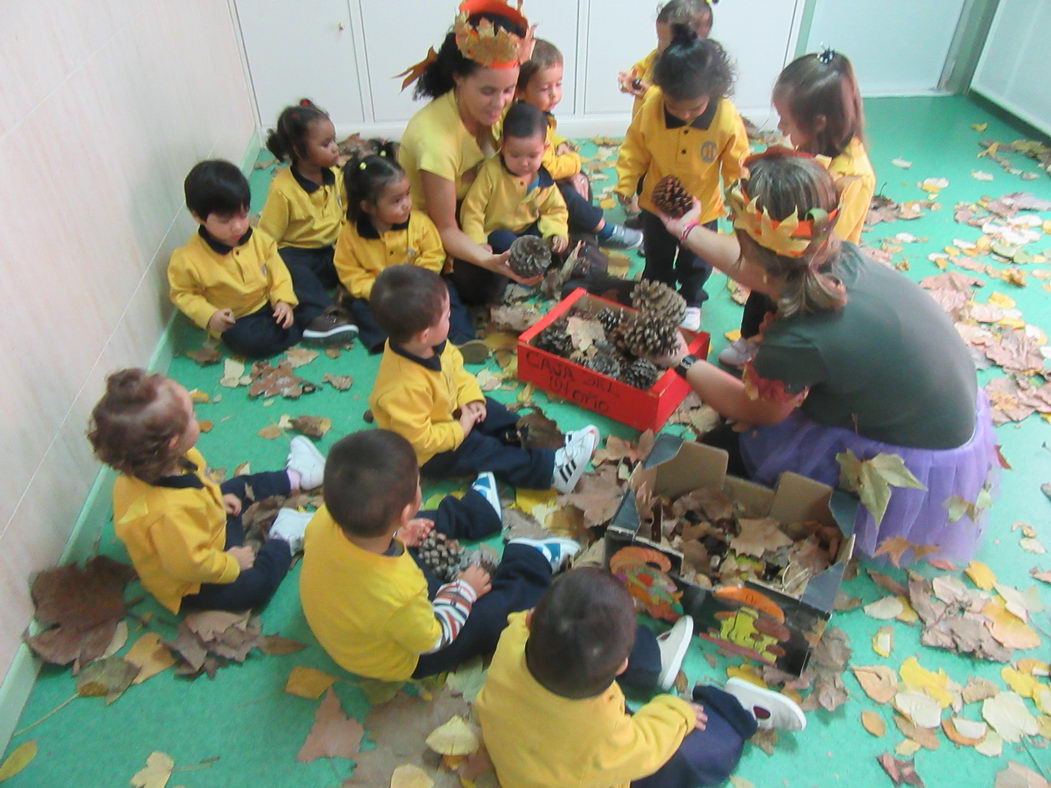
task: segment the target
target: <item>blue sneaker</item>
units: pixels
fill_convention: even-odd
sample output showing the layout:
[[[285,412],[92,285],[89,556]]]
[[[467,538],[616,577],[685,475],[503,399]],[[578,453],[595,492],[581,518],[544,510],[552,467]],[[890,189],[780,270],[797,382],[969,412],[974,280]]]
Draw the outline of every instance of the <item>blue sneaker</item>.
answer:
[[[475,481],[471,484],[471,488],[483,496],[495,511],[498,517],[502,518],[502,507],[494,474],[491,472],[483,472],[478,475]]]
[[[571,539],[554,537],[546,539],[516,538],[510,540],[507,544],[522,544],[532,547],[540,552],[550,564],[553,573],[557,573],[567,566],[570,559],[582,549],[579,543]]]

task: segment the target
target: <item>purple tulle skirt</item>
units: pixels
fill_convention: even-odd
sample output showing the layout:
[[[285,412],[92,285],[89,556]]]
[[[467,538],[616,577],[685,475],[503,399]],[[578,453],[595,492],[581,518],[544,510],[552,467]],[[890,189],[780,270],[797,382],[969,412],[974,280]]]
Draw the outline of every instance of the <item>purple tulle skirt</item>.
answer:
[[[955,495],[968,502],[975,502],[984,488],[995,494],[999,472],[995,436],[985,392],[979,389],[975,433],[964,446],[946,451],[902,447],[862,437],[848,429],[819,424],[797,411],[782,423],[742,433],[741,448],[746,467],[756,481],[773,486],[783,471],[792,471],[836,487],[841,471],[835,455],[850,449],[862,462],[880,453],[900,454],[908,468],[927,489],[893,487],[887,511],[879,526],[865,507],[860,507],[855,521],[856,553],[870,558],[887,538],[901,537],[917,545],[938,546],[938,550],[925,556],[926,560],[943,558],[963,565],[972,559],[986,524],[988,510],[970,511],[954,522],[950,520],[948,501]],[[903,564],[915,559],[910,550],[904,557]]]

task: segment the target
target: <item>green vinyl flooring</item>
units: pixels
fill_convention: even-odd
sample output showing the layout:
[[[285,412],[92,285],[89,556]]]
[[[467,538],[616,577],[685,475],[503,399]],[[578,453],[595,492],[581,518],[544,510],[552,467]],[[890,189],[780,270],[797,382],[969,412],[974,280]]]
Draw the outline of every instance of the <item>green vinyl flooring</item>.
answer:
[[[302,641],[310,647],[290,656],[251,655],[244,664],[225,667],[215,677],[186,681],[167,671],[131,689],[110,706],[100,698],[80,698],[12,740],[7,751],[34,739],[40,751],[26,769],[8,782],[12,786],[125,786],[154,750],[168,753],[180,767],[204,765],[174,773],[169,786],[300,786],[307,788],[337,786],[352,773],[352,760],[321,759],[305,765],[294,760],[312,724],[317,703],[282,692],[291,667],[303,665],[342,675],[310,634],[298,601],[298,569],[294,569],[262,615],[265,631]],[[977,156],[980,138],[1009,142],[1032,135],[964,96],[867,101],[869,152],[878,176],[877,191],[899,202],[928,199],[917,183],[928,177],[949,179],[937,198],[942,210],[925,213],[922,219],[879,224],[864,234],[867,246],[903,232],[926,240],[904,244],[892,262],[908,261],[908,276],[919,279],[942,272],[927,256],[959,240],[975,240],[980,230],[953,222],[953,205],[1023,191],[1051,200],[1051,178],[1045,173],[1026,181]],[[222,364],[202,368],[182,353],[200,347],[204,335],[179,318],[174,332],[175,357],[169,373],[183,384],[221,398],[221,402],[198,405],[198,418],[215,423],[198,444],[212,467],[231,469],[248,460],[254,472],[283,467],[289,434],[271,441],[257,435],[285,414],[327,416],[333,427],[318,444],[323,452],[345,434],[368,427],[363,418],[378,360],[356,347],[333,358],[322,355],[298,373],[318,383],[326,372],[354,377],[351,389],[341,393],[326,385],[299,400],[249,400],[246,389],[220,387]],[[772,755],[747,746],[737,774],[757,786],[890,786],[875,758],[904,739],[892,725],[890,708],[872,703],[849,671],[843,676],[850,700],[834,712],[811,711],[806,732],[782,735]],[[1024,590],[1035,583],[1030,568],[1051,569],[1051,555],[1023,551],[1015,522],[1034,525],[1038,539],[1051,551],[1051,503],[1039,487],[1051,479],[1051,427],[1038,415],[997,428],[1003,454],[1013,469],[1005,471],[979,556],[1005,584]],[[832,625],[844,629],[854,649],[851,664],[900,666],[910,655],[961,684],[978,675],[1003,686],[1001,666],[922,646],[919,626],[874,620],[859,609],[834,615]],[[938,750],[920,750],[914,764],[927,786],[990,786],[1009,759],[1051,774],[1051,751],[1039,736],[1023,744],[1005,744],[1002,757],[990,758],[941,738]],[[976,301],[999,291],[1013,298],[1025,321],[1051,333],[1051,294],[1031,272],[1051,268],[1040,263],[1023,266],[1030,274],[1023,288],[986,276]],[[19,723],[20,729],[47,715],[76,692],[70,670],[44,665]],[[711,278],[702,326],[712,334],[712,355],[725,345],[724,333],[738,327],[741,307],[732,301],[722,274]],[[635,438],[633,430],[537,392],[534,399],[565,431],[595,422],[604,434]],[[691,646],[685,669],[690,680],[721,683],[738,660],[718,656],[713,669],[703,654],[713,648],[697,639]],[[152,611],[149,628],[167,638],[174,636],[175,618],[148,599],[134,608],[139,615]],[[336,690],[347,713],[363,721],[369,704],[359,687],[341,682]],[[845,584],[844,591],[869,603],[884,594],[863,572]],[[895,627],[895,646],[889,658],[877,656],[870,645],[874,632],[888,623]],[[1016,655],[1051,659],[1051,622],[1046,611],[1033,620],[1044,634],[1040,647]],[[887,733],[879,739],[864,731],[858,717],[863,710],[875,710],[887,724]],[[128,557],[107,523],[99,546],[102,553],[124,561]],[[255,210],[261,207],[272,170],[257,170],[252,177]],[[1005,154],[1021,171],[1040,173],[1034,162],[1016,154]],[[1027,250],[1051,255],[1051,239],[1046,235]],[[424,498],[456,488],[448,483],[425,489]],[[1003,372],[994,367],[978,373],[983,384]],[[594,142],[581,140],[584,156],[595,156]],[[1042,584],[1039,597],[1051,606],[1051,588]],[[513,400],[516,391],[495,391],[496,399]],[[977,705],[971,704],[961,714],[978,720]],[[971,177],[974,169],[992,174],[987,182]],[[909,170],[893,165],[894,158],[913,162]],[[641,258],[633,257],[633,274],[641,271]],[[131,643],[142,632],[133,621]],[[989,123],[982,133],[970,126]],[[596,182],[596,191],[613,182]]]

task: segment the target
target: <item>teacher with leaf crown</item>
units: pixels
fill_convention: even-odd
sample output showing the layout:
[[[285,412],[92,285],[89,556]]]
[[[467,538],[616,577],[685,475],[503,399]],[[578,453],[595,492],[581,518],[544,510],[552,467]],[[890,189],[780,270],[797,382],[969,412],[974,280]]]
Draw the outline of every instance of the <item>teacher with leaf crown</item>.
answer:
[[[401,141],[399,162],[408,174],[415,206],[427,213],[439,230],[445,250],[454,262],[447,278],[465,304],[484,304],[500,298],[509,279],[524,284],[536,284],[539,278],[526,280],[513,273],[507,263],[510,253],[494,254],[491,249],[470,239],[459,226],[458,209],[482,162],[497,151],[498,142],[492,131],[514,99],[520,63],[530,58],[534,34],[522,12],[499,0],[467,0],[462,3],[452,31],[447,34],[437,54],[432,47],[426,59],[403,72],[403,89],[415,82],[415,97],[432,99],[409,122]]]
[[[691,250],[749,288],[773,298],[778,311],[766,317],[757,354],[738,379],[680,349],[660,362],[677,370],[705,402],[736,425],[711,432],[704,441],[728,449],[732,471],[772,486],[785,470],[857,492],[862,502],[855,525],[856,545],[861,554],[915,560],[922,557],[967,562],[975,552],[984,526],[998,467],[989,409],[966,346],[942,308],[919,286],[895,270],[879,264],[833,234],[839,200],[833,179],[818,158],[781,147],[747,159],[745,175],[726,192],[736,234],[722,236],[697,225],[699,204],[683,218],[661,217],[669,231]]]

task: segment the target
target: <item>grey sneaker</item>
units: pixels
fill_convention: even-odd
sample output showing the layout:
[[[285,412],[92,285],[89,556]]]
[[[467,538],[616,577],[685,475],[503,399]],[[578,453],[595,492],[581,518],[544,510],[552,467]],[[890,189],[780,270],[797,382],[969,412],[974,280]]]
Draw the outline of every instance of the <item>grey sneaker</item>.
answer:
[[[629,250],[637,248],[642,244],[643,238],[643,233],[639,231],[628,228],[622,225],[613,225],[612,235],[606,241],[600,241],[600,245],[606,248],[621,250]]]
[[[353,322],[342,315],[333,307],[312,320],[305,328],[303,334],[303,340],[326,344],[337,344],[350,341],[357,337],[359,329]]]
[[[758,350],[758,343],[741,338],[735,340],[721,351],[718,356],[719,362],[726,366],[737,368],[743,367],[754,358]]]

